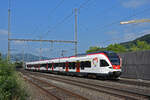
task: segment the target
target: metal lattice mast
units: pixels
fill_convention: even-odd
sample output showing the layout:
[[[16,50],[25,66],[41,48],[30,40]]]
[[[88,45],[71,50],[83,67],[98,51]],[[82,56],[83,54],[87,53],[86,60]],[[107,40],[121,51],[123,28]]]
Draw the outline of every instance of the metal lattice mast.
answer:
[[[75,8],[75,42],[76,40],[75,45],[75,55],[77,55],[77,8]]]

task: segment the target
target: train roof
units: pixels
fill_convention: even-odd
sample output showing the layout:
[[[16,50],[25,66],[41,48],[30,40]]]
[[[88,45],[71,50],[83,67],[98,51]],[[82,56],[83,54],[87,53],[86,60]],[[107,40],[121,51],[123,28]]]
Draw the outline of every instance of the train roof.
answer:
[[[31,61],[34,62],[42,62],[50,60],[65,59],[75,57],[83,57],[88,55],[97,54],[103,53],[107,55],[110,54],[114,53],[113,54],[115,53],[111,51],[95,51],[97,52],[93,52],[87,53],[79,54],[76,56],[63,57],[53,58],[45,60],[35,61]],[[30,62],[25,62],[28,63],[32,63]]]
[[[92,52],[88,53],[78,54],[77,57],[89,55],[96,54],[103,53],[107,55],[109,54],[116,53],[112,51],[95,51],[97,52]]]

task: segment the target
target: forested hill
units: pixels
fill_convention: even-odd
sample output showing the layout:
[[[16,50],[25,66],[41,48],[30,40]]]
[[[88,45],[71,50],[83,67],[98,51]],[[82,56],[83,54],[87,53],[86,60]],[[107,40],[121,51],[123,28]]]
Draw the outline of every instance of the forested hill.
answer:
[[[148,43],[149,45],[150,43],[150,34],[146,34],[148,35],[145,35],[136,39],[132,41],[121,43],[119,43],[127,48],[129,48],[132,44],[136,44],[136,42],[137,40],[142,41],[144,41]]]

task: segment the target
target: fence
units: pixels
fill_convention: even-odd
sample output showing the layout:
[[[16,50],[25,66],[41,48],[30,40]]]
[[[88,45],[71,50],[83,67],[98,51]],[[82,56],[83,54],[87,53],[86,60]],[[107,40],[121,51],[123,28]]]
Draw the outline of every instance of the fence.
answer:
[[[133,52],[120,54],[120,55],[122,59],[122,73],[121,77],[131,78],[142,79],[146,80],[150,80],[150,51],[140,51],[136,52]]]

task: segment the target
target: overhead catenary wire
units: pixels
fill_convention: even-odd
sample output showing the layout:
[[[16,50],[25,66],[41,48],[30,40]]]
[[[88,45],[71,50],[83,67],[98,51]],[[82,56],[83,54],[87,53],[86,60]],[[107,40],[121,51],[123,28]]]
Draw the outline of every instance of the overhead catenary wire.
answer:
[[[71,17],[73,16],[73,12],[71,13],[65,17],[62,19],[64,20],[62,20],[56,24],[55,25],[55,26],[51,28],[51,29],[46,32],[46,35],[48,35],[48,33],[52,31],[54,29],[59,25],[63,23]]]
[[[86,4],[87,4],[92,0],[88,0],[79,5],[79,7],[77,8],[80,12],[80,9],[84,8]]]
[[[57,6],[50,11],[50,16],[49,14],[50,18],[54,12],[62,5],[65,0],[62,0],[56,5]]]
[[[150,8],[147,8],[143,10],[135,13],[131,15],[125,17],[120,20],[114,22],[110,24],[105,25],[101,27],[101,30],[104,30],[104,28],[110,27],[115,24],[120,24],[120,21],[125,20],[132,17],[137,16],[139,14],[143,13],[147,11],[149,11]],[[117,39],[118,40],[122,40],[123,36],[121,39],[121,37],[119,38],[112,39],[110,40],[106,40],[106,42],[111,41],[113,41]],[[145,34],[147,32],[140,32],[142,33],[137,33],[140,34]],[[135,38],[134,36],[133,39]],[[102,43],[104,43],[103,41]]]
[[[128,40],[122,39],[125,37],[123,36],[121,37],[110,39],[104,41],[106,42],[99,42],[105,44],[112,41],[116,40],[120,40],[118,41],[123,40],[124,43],[125,42]],[[131,37],[130,40],[131,41],[139,37],[143,36],[147,34],[150,34],[150,32],[138,32],[140,33],[136,33],[136,37]]]
[[[49,18],[50,17],[51,17],[54,12],[62,5],[65,0],[61,0],[50,12]],[[39,29],[39,27],[36,28]],[[40,24],[40,26],[41,26],[41,25]],[[33,31],[33,33],[34,33],[34,32]],[[38,37],[39,37],[39,36],[38,35]]]
[[[101,11],[99,12],[102,13],[107,13],[113,9],[114,8],[118,7],[116,4],[108,8]],[[87,31],[90,29],[85,25],[80,23],[80,24],[79,28],[83,27],[81,28],[83,28]],[[98,15],[100,14],[96,14],[96,16]],[[92,0],[94,1],[96,0]],[[80,27],[80,26],[81,26],[81,27]]]
[[[54,27],[50,28],[51,29],[47,31],[46,34],[47,36],[50,31],[51,33],[53,29],[54,29],[63,23],[71,17],[73,16],[74,12],[71,12],[70,14],[66,16],[59,22],[54,25]],[[79,5],[79,7],[77,9],[79,10],[83,8],[84,8],[85,5],[90,1],[92,0],[86,0],[86,1]]]
[[[118,24],[119,25],[122,20],[126,20],[126,19],[134,17],[138,15],[147,11],[149,11],[150,8],[147,8],[143,10],[135,13],[131,15],[125,17],[119,20],[113,22],[109,24],[101,26],[102,27],[96,27],[99,28],[102,30],[104,30],[106,28],[111,27],[115,24]]]

